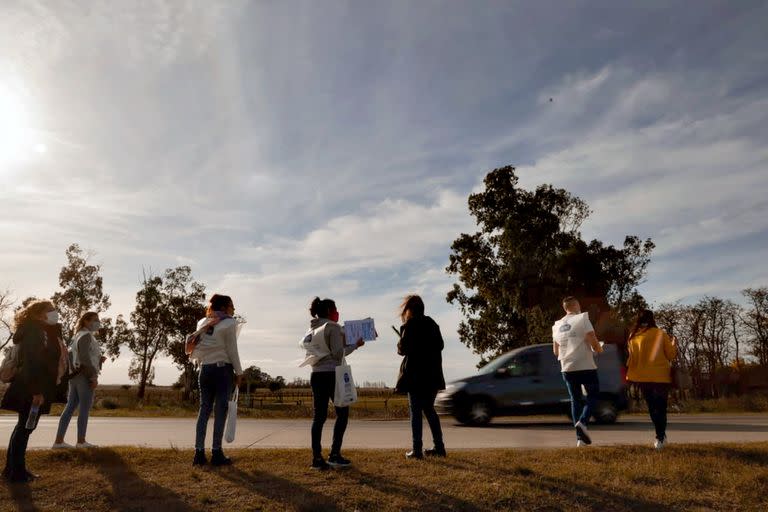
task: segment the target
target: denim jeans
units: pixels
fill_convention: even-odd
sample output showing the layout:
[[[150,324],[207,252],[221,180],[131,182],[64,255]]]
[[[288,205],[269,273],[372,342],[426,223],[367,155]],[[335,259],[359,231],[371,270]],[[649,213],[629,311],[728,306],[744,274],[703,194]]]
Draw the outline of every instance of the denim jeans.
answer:
[[[234,373],[232,364],[224,364],[220,366],[216,363],[202,365],[199,374],[200,408],[196,428],[196,434],[195,449],[204,450],[208,421],[213,410],[214,413],[214,424],[212,449],[221,450],[228,409],[228,403],[234,390]]]
[[[582,370],[584,371],[563,372],[563,378],[566,384],[571,400],[571,410],[574,423],[580,422],[586,426],[592,414],[596,407],[599,391],[599,383],[597,370]],[[582,384],[586,390],[587,395],[585,399],[582,389]]]
[[[435,410],[434,404],[437,393],[436,391],[413,391],[408,393],[410,416],[410,420],[412,431],[413,450],[416,452],[421,452],[423,447],[423,428],[422,413],[426,418],[432,434],[435,449],[444,449],[443,435],[439,418]]]
[[[312,372],[310,381],[313,394],[313,407],[314,411],[311,429],[311,439],[313,458],[322,458],[321,440],[323,427],[328,415],[328,402],[334,398],[336,376],[335,372]],[[333,440],[330,455],[340,455],[344,434],[348,425],[349,407],[335,407],[336,417],[333,434]]]
[[[25,458],[29,437],[33,430],[26,429],[26,424],[29,414],[29,410],[18,413],[18,421],[11,435],[7,452],[6,466],[3,472],[3,476],[23,476],[26,472],[26,465]]]
[[[64,438],[74,412],[79,406],[79,413],[77,423],[77,435],[78,441],[85,439],[90,410],[92,406],[94,395],[94,391],[91,387],[86,375],[80,374],[72,378],[69,382],[68,402],[60,417],[57,434],[57,438],[64,439]]]
[[[666,440],[667,415],[668,396],[670,388],[670,384],[664,383],[638,383],[640,388],[646,401],[650,416],[655,428],[656,434],[656,439],[662,441]]]

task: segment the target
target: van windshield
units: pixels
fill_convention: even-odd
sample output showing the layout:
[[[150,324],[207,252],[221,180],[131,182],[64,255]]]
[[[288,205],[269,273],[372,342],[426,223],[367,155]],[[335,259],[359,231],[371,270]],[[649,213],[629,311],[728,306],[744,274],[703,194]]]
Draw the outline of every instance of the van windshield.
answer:
[[[479,369],[478,374],[483,375],[491,374],[495,372],[500,368],[504,366],[510,359],[510,354],[505,354],[496,358],[490,362],[486,365]]]

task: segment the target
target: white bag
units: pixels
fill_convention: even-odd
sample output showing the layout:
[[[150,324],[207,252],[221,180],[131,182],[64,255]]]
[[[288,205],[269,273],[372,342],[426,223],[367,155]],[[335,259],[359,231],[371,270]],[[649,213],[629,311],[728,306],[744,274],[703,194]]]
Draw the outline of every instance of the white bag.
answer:
[[[351,367],[343,360],[341,365],[336,367],[336,377],[334,398],[333,402],[335,407],[346,407],[356,402],[358,398],[356,389],[352,375]]]
[[[331,354],[330,349],[325,340],[325,329],[329,322],[316,329],[309,329],[300,343],[300,347],[306,351],[306,357],[298,367],[316,364],[318,361]]]
[[[236,386],[233,397],[228,403],[228,411],[225,430],[225,438],[226,442],[231,443],[235,440],[236,428],[239,389]]]

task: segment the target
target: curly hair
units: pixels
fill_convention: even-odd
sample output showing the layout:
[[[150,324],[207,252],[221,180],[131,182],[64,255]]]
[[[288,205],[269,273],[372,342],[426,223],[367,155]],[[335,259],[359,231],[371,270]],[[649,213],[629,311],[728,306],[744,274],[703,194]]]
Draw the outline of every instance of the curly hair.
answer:
[[[54,307],[53,302],[46,300],[37,300],[32,302],[15,314],[14,321],[14,328],[17,330],[25,323],[38,317],[42,314]]]

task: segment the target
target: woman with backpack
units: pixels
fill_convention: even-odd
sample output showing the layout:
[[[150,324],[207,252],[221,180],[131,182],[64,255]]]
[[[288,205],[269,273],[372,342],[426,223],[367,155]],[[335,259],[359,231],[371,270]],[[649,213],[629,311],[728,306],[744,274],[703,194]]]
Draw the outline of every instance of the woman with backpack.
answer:
[[[321,437],[324,424],[327,418],[329,400],[333,401],[336,387],[336,367],[342,364],[345,357],[364,345],[362,338],[353,345],[347,345],[343,328],[339,324],[339,312],[333,300],[316,298],[312,301],[309,312],[312,317],[309,329],[302,342],[307,351],[307,357],[302,366],[309,364],[312,368],[310,383],[313,395],[313,420],[311,428],[311,442],[313,455],[311,469],[318,470],[326,470],[332,467],[346,467],[352,463],[341,455],[341,449],[349,415],[349,407],[335,407],[336,419],[334,427],[332,446],[327,463],[322,455]]]
[[[201,466],[208,463],[205,453],[205,441],[208,421],[212,411],[214,412],[214,422],[211,463],[214,467],[233,464],[231,460],[223,454],[222,444],[228,409],[228,403],[235,387],[241,385],[243,373],[237,343],[237,323],[233,316],[236,309],[230,296],[215,294],[210,298],[205,318],[201,319],[197,325],[200,335],[194,344],[191,354],[191,359],[200,364],[199,382],[200,400],[200,408],[196,426],[195,454],[192,465]]]
[[[65,435],[74,412],[79,406],[79,414],[77,422],[77,448],[93,448],[97,447],[85,441],[89,416],[102,365],[105,359],[95,335],[102,327],[97,312],[87,312],[77,322],[71,348],[72,375],[69,381],[69,389],[67,405],[61,414],[56,439],[52,449],[69,449],[74,447],[64,442]]]
[[[430,456],[445,457],[446,453],[440,421],[435,409],[434,404],[438,391],[445,389],[441,355],[444,345],[439,326],[433,319],[425,315],[425,307],[422,299],[417,295],[406,296],[401,308],[400,314],[403,324],[400,329],[400,339],[398,343],[398,354],[404,357],[396,387],[397,392],[408,394],[412,435],[412,451],[406,452],[406,459],[421,459],[425,455]],[[427,419],[434,442],[434,448],[422,452],[422,413]]]
[[[50,301],[34,301],[16,313],[14,321],[15,329],[13,340],[18,357],[13,378],[0,404],[0,408],[18,413],[18,420],[9,441],[6,464],[2,474],[9,482],[22,483],[33,481],[37,476],[27,470],[25,457],[30,434],[35,430],[39,415],[50,413],[50,406],[56,395],[56,388],[63,378],[61,367],[61,348],[58,341],[47,339],[46,327],[58,324],[58,313]]]
[[[657,327],[652,311],[643,308],[638,314],[631,330],[627,346],[629,354],[627,380],[636,384],[642,392],[648,407],[648,410],[656,432],[655,448],[659,450],[663,448],[666,441],[667,413],[668,396],[672,381],[671,374],[671,368],[672,362],[677,356],[676,338],[670,338],[667,333]]]

